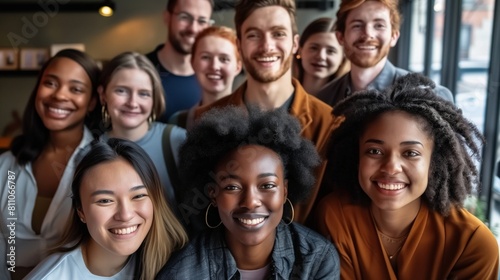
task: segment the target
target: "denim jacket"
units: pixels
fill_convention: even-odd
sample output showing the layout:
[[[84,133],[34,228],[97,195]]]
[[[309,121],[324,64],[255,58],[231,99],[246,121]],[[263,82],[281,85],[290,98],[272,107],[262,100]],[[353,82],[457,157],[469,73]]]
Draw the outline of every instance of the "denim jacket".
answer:
[[[272,274],[268,279],[340,279],[340,263],[338,254],[333,244],[315,232],[301,225],[294,223],[287,225],[282,222],[277,226],[276,237],[272,254]],[[157,276],[156,279],[229,279],[239,280],[240,276],[235,260],[225,242],[223,225],[218,228],[201,234],[191,241],[185,248],[173,255]]]
[[[320,90],[316,96],[319,99],[333,107],[345,98],[349,96],[353,93],[351,87],[351,80],[350,71],[343,76],[327,84]],[[380,92],[388,88],[394,84],[397,79],[410,73],[403,69],[395,67],[389,60],[387,60],[382,70],[374,80],[367,86],[366,90],[376,90]],[[445,87],[438,85],[436,85],[435,91],[438,96],[453,103],[454,101],[452,93]]]

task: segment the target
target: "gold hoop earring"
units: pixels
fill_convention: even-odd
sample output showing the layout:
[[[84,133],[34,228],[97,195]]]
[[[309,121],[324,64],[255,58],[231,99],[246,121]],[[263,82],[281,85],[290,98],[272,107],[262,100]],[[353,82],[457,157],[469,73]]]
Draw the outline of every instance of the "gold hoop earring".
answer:
[[[210,203],[207,208],[205,215],[205,220],[206,224],[209,228],[214,229],[218,227],[222,224],[222,221],[221,221],[215,226],[211,226],[208,221],[208,218],[210,207],[213,206],[212,203]]]
[[[110,121],[110,117],[107,110],[107,106],[104,104],[102,107],[101,111],[102,121],[105,127],[107,127],[109,126],[111,122]]]
[[[283,219],[286,225],[288,225],[293,222],[294,218],[294,209],[293,205],[289,199],[287,197],[285,203],[285,205],[287,201],[290,206],[291,218],[287,219],[286,220],[284,215],[283,218]],[[283,212],[285,212],[284,210]]]

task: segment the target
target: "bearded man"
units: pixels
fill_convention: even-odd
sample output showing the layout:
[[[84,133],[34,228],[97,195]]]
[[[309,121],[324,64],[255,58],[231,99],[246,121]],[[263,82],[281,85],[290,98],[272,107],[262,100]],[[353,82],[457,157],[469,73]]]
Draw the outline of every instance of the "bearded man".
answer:
[[[351,71],[326,85],[315,95],[321,100],[333,107],[343,99],[356,92],[375,89],[381,92],[388,87],[392,86],[396,79],[409,73],[408,71],[396,67],[387,59],[390,49],[395,46],[400,35],[400,25],[401,17],[399,13],[397,0],[343,0],[337,13],[337,20],[335,25],[337,39],[344,49],[344,53],[351,63]],[[453,103],[453,97],[450,91],[445,87],[437,86],[435,91],[437,95]]]

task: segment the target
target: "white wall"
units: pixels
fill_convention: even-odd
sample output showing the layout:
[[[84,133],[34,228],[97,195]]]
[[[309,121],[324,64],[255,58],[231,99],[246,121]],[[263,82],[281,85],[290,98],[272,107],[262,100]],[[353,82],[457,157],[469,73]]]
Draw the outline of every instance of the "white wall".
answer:
[[[121,0],[123,1],[115,1],[117,7],[114,15],[108,19],[95,13],[71,13],[51,12],[53,8],[48,12],[12,13],[0,13],[0,48],[13,46],[10,38],[19,36],[27,42],[20,43],[19,48],[36,47],[49,48],[51,44],[74,43],[84,43],[87,52],[97,60],[107,60],[124,51],[136,51],[146,54],[166,39],[166,29],[162,21],[161,14],[165,7],[166,1],[145,0],[141,1]],[[22,115],[27,100],[36,82],[36,76],[20,77],[3,77],[0,72],[0,133],[2,132],[6,124],[11,121],[11,111],[15,109]],[[334,11],[304,10],[299,10],[296,15],[300,33],[309,22],[318,17],[329,16],[334,16]],[[233,20],[234,12],[229,10],[215,13],[213,17],[218,25],[223,25],[234,27]],[[31,0],[31,2],[56,3],[65,3],[69,0]]]

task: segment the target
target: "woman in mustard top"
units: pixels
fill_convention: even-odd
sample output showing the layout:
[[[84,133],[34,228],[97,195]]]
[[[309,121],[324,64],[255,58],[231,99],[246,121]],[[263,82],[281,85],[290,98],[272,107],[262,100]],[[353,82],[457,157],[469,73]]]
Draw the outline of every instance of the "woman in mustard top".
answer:
[[[329,181],[336,191],[320,202],[318,216],[321,233],[331,237],[341,255],[341,279],[498,279],[499,252],[497,241],[487,226],[463,208],[464,199],[474,192],[479,183],[475,159],[479,159],[483,137],[475,126],[465,118],[453,104],[438,97],[433,93],[434,82],[417,74],[411,74],[398,80],[389,93],[365,92],[354,95],[334,108],[334,114],[346,119],[332,134],[329,155],[330,162]]]

